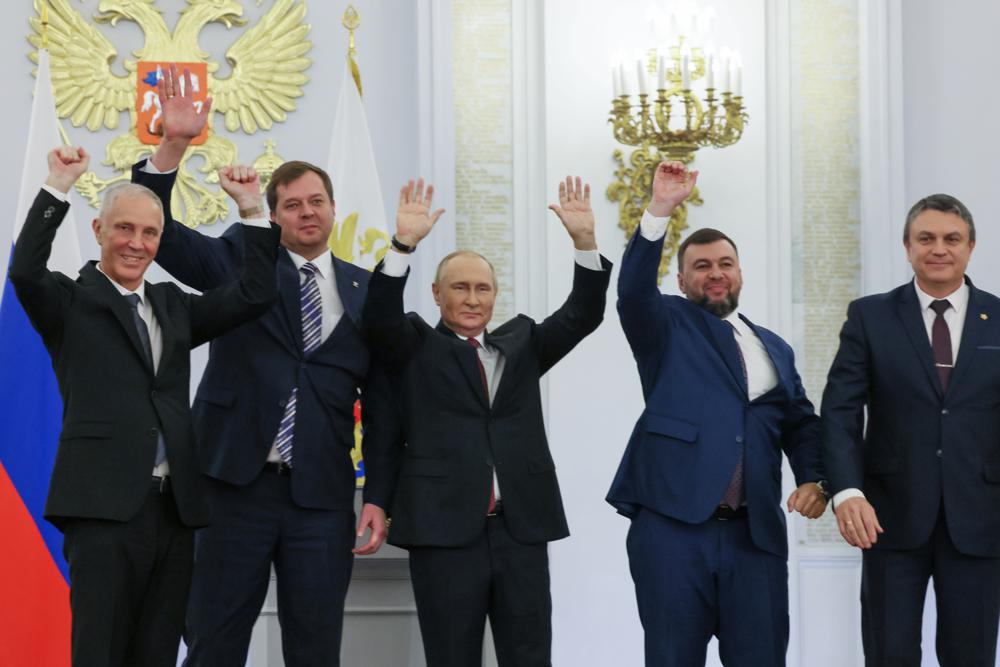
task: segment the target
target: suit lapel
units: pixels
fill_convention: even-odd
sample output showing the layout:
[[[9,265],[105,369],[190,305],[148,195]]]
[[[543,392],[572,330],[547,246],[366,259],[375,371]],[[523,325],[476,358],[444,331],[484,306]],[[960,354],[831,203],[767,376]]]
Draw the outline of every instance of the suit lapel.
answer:
[[[927,333],[920,306],[914,287],[912,282],[901,289],[900,298],[897,302],[897,313],[906,334],[914,348],[920,365],[923,369],[925,374],[940,397],[943,395],[941,384],[933,362],[933,353]]]
[[[506,390],[515,374],[513,371],[517,360],[514,359],[514,346],[509,335],[492,336],[488,333],[484,333],[484,339],[487,345],[496,348],[499,352],[503,361],[503,371],[500,378],[492,404],[494,406],[498,405],[499,398],[504,395]]]
[[[360,319],[360,314],[364,301],[363,296],[364,292],[359,281],[353,279],[348,274],[347,267],[343,261],[333,255],[332,260],[335,284],[343,306],[345,315],[357,326]]]
[[[282,248],[279,252],[279,258],[277,266],[277,275],[279,298],[287,327],[286,331],[293,350],[301,351],[303,344],[300,299],[300,284],[299,273],[287,251]]]
[[[949,391],[957,384],[968,369],[982,336],[989,326],[988,319],[991,314],[979,297],[978,290],[967,280],[969,287],[969,299],[960,343],[958,356],[949,378]],[[982,319],[981,315],[986,315],[986,319]]]
[[[171,353],[175,346],[175,328],[169,317],[165,302],[166,294],[161,291],[158,286],[146,282],[145,294],[151,306],[160,330],[161,354],[160,360],[157,366],[157,375],[160,370],[169,367]]]
[[[718,353],[729,370],[731,378],[744,395],[748,393],[742,365],[740,361],[739,352],[732,327],[722,319],[697,305],[688,302],[689,306],[697,310],[698,316],[694,318],[705,334],[707,339]]]
[[[485,393],[476,350],[446,327],[443,322],[439,322],[436,329],[447,337],[449,346],[462,373],[465,377],[473,394],[485,409],[489,410],[489,401]]]
[[[787,376],[785,364],[779,362],[784,358],[779,356],[779,349],[774,345],[769,336],[763,336],[757,326],[740,313],[741,320],[748,325],[762,343],[776,373],[778,380],[778,386],[787,387],[791,385],[791,378]]]
[[[96,268],[96,262],[90,262],[81,269],[80,277],[81,281],[95,290],[98,300],[103,302],[109,308],[121,325],[126,335],[139,358],[152,374],[152,369],[147,360],[145,351],[134,322],[131,307],[122,295],[109,279]]]

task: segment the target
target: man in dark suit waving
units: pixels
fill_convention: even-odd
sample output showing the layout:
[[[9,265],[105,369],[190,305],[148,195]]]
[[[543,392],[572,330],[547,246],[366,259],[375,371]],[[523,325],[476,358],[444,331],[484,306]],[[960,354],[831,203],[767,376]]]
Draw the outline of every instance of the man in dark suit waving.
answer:
[[[192,407],[202,467],[207,476],[214,523],[199,533],[186,633],[189,667],[242,667],[246,661],[252,630],[268,590],[272,565],[276,573],[283,656],[287,667],[338,666],[344,606],[354,555],[375,553],[385,537],[385,514],[395,470],[375,436],[380,423],[374,403],[368,349],[360,334],[360,315],[369,272],[335,257],[327,246],[335,214],[331,180],[324,170],[296,160],[274,170],[266,194],[270,219],[282,229],[277,271],[278,301],[263,316],[227,334],[210,348],[209,360]],[[197,289],[209,289],[243,265],[240,228],[233,227],[217,238],[206,236],[171,219],[169,203],[177,166],[191,141],[203,129],[208,112],[194,110],[190,80],[182,93],[173,65],[160,83],[164,138],[151,160],[133,166],[133,179],[152,188],[161,197],[168,216],[157,261],[177,279]],[[360,394],[364,403],[366,479],[363,510],[355,531],[354,503],[356,483],[350,451],[354,443],[354,405]],[[257,182],[236,198],[241,218],[267,221]],[[355,537],[370,529],[369,541],[354,550]]]
[[[72,662],[75,667],[106,667],[110,665],[175,666],[192,570],[194,528],[207,524],[208,509],[197,463],[189,403],[190,349],[263,313],[276,298],[274,283],[278,234],[267,226],[244,229],[241,247],[247,258],[242,278],[199,296],[187,294],[171,283],[146,284],[143,274],[156,255],[163,226],[163,211],[155,194],[142,186],[124,183],[108,191],[93,229],[102,258],[83,267],[77,280],[45,269],[52,242],[69,206],[65,196],[90,161],[83,150],[64,147],[49,153],[49,177],[30,211],[16,244],[9,271],[16,294],[51,356],[64,406],[62,430],[44,515],[64,532],[64,553],[69,566],[72,616]],[[224,188],[231,192],[240,187],[227,167],[219,175]]]
[[[551,207],[561,219],[577,250],[573,289],[567,301],[540,324],[522,315],[487,333],[497,291],[496,277],[489,262],[477,253],[461,250],[442,259],[432,289],[442,317],[434,328],[415,314],[403,315],[403,292],[409,257],[443,211],[431,212],[432,188],[411,182],[402,189],[393,247],[371,279],[363,317],[365,328],[395,376],[401,438],[406,444],[392,510],[390,542],[409,549],[411,574],[428,667],[467,667],[480,664],[485,620],[489,616],[501,667],[550,666],[551,636],[547,543],[569,535],[543,422],[539,378],[602,322],[611,264],[597,253],[588,187],[568,178],[560,187],[560,206]]]
[[[933,577],[937,604],[937,653],[941,666],[992,667],[995,661],[1000,601],[1000,387],[1000,299],[973,286],[965,273],[975,242],[975,226],[969,210],[953,196],[938,194],[921,199],[909,210],[902,238],[915,279],[889,292],[858,299],[850,304],[822,402],[824,463],[829,472],[839,529],[847,542],[864,550],[861,596],[864,647],[867,666],[917,666],[921,664],[921,626],[928,579]]]
[[[704,665],[710,636],[717,635],[722,662],[729,667],[772,667],[784,665],[788,638],[787,553],[786,525],[781,506],[782,451],[786,452],[799,486],[787,500],[787,509],[816,519],[825,509],[820,460],[819,423],[800,383],[791,347],[775,334],[751,322],[737,310],[743,280],[735,244],[719,230],[699,229],[680,246],[678,284],[686,298],[661,294],[657,286],[657,273],[669,214],[692,192],[697,176],[681,164],[664,162],[655,171],[651,202],[623,257],[618,287],[620,319],[638,365],[645,403],[607,498],[620,513],[632,519],[627,546],[645,638],[646,664],[651,667]]]

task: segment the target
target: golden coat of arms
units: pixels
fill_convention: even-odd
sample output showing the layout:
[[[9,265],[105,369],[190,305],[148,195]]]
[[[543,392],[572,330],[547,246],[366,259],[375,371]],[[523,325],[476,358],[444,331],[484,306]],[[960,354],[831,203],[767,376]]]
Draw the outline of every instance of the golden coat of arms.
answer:
[[[308,79],[304,72],[312,62],[306,55],[312,48],[303,0],[276,0],[255,24],[244,31],[225,53],[232,72],[225,79],[215,76],[221,64],[200,48],[198,40],[203,27],[215,22],[229,28],[246,26],[242,3],[235,0],[189,0],[171,32],[154,0],[100,0],[94,22],[116,27],[121,20],[137,23],[144,35],[144,45],[123,61],[125,76],[114,73],[112,66],[120,55],[105,35],[66,0],[33,0],[36,15],[30,18],[32,33],[28,39],[36,49],[45,42],[50,54],[53,88],[59,118],[69,118],[74,127],[119,129],[121,114],[129,112],[129,130],[107,143],[104,163],[120,174],[105,180],[90,172],[80,179],[76,189],[96,207],[101,192],[114,182],[128,179],[131,165],[156,149],[151,143],[143,143],[136,125],[141,116],[145,136],[155,132],[156,112],[152,95],[143,109],[144,89],[155,88],[156,64],[164,62],[191,63],[207,80],[194,85],[205,85],[213,100],[213,111],[223,114],[226,131],[251,134],[285,120]],[[211,191],[201,183],[216,184],[218,168],[236,162],[237,148],[231,140],[216,133],[212,117],[204,142],[190,147],[180,167],[172,199],[173,214],[191,227],[226,219],[229,207],[224,193]],[[273,143],[259,165],[265,177],[274,169]],[[199,180],[187,165],[191,157],[202,158]],[[29,55],[37,63],[37,50]]]

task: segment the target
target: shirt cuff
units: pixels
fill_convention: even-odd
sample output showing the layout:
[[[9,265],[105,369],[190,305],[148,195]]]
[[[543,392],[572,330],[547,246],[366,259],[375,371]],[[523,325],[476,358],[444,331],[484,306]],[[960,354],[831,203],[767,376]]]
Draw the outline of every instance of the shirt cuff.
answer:
[[[270,220],[264,217],[253,217],[241,221],[244,225],[248,226],[257,227],[270,228]]]
[[[861,498],[865,498],[864,494],[860,489],[854,488],[849,488],[841,491],[834,495],[832,500],[834,509],[835,509],[843,502],[851,498],[859,497]]]
[[[583,250],[575,249],[575,262],[583,268],[596,271],[602,271],[603,267],[601,261],[600,254],[597,249],[591,250]]]
[[[391,277],[401,277],[405,276],[410,266],[410,256],[406,254],[390,250],[384,255],[381,271],[384,274]]]
[[[68,198],[67,193],[64,193],[49,185],[44,184],[40,187],[61,202],[67,202]]]
[[[640,224],[639,230],[643,238],[651,242],[655,242],[661,239],[665,234],[670,218],[669,216],[661,217],[653,216],[647,209],[643,214]]]
[[[152,163],[152,159],[150,157],[141,168],[140,170],[146,173],[157,174],[169,174],[178,171],[176,167],[173,169],[165,171],[161,171]]]

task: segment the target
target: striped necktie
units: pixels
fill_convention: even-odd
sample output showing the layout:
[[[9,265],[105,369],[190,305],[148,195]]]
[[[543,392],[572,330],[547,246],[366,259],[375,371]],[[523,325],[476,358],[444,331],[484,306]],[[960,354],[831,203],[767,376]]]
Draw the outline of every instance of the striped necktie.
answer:
[[[303,337],[303,352],[306,356],[320,346],[322,335],[322,301],[316,276],[318,269],[313,263],[307,262],[299,270],[302,275],[300,286],[300,307]],[[297,400],[297,385],[288,399],[275,441],[275,446],[282,460],[290,467],[292,466],[292,450]]]

